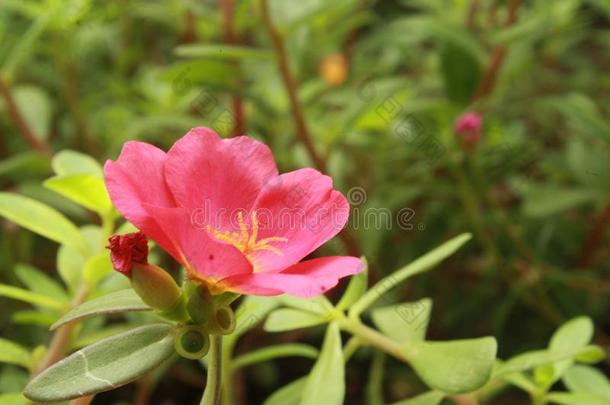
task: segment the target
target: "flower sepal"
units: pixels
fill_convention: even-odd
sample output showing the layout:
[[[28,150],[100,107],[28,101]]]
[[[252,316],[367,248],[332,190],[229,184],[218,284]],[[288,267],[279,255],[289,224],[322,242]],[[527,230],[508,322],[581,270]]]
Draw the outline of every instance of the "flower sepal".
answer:
[[[155,313],[159,316],[168,320],[182,323],[191,320],[187,311],[187,301],[184,294],[181,294],[175,306],[167,310],[156,310]]]

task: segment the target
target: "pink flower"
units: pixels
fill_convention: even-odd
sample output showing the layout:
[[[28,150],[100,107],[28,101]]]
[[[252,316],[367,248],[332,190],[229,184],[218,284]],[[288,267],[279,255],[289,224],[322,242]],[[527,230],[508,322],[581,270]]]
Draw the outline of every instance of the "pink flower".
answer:
[[[316,296],[335,286],[340,278],[360,272],[364,266],[359,258],[340,256],[326,257],[300,261],[339,232],[346,225],[350,205],[341,193],[333,189],[332,180],[313,169],[302,169],[280,175],[271,152],[267,146],[246,136],[223,140],[209,128],[193,128],[166,153],[150,144],[132,141],[125,144],[117,161],[107,161],[104,167],[106,185],[114,205],[128,220],[185,266],[191,278],[204,283],[215,293],[226,291],[257,295],[275,295],[283,293],[304,297]]]
[[[454,129],[454,131],[460,139],[465,148],[472,149],[478,144],[481,136],[482,118],[477,112],[469,112],[460,116],[456,122]]]

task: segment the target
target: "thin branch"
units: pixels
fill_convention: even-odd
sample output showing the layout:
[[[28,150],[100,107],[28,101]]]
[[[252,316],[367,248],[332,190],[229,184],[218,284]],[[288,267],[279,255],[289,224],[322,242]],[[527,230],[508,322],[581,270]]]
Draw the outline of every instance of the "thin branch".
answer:
[[[267,0],[261,0],[261,7],[262,17],[265,26],[272,41],[278,65],[283,82],[288,95],[297,136],[305,147],[316,168],[322,172],[326,172],[326,162],[316,149],[304,117],[303,109],[297,95],[297,82],[290,68],[282,36],[275,28],[272,21]]]
[[[76,324],[74,321],[58,328],[51,340],[47,353],[32,375],[33,377],[63,358],[69,349],[71,341],[72,333]],[[83,303],[88,295],[88,288],[83,284],[72,301],[71,306],[73,308]]]
[[[492,53],[491,62],[481,82],[474,95],[474,102],[488,95],[493,89],[498,75],[506,55],[508,48],[506,45],[500,44],[494,48]],[[508,7],[508,15],[504,25],[505,27],[509,27],[516,21],[519,8],[522,4],[522,0],[509,0]]]
[[[474,30],[476,21],[477,14],[480,7],[480,3],[479,0],[471,0],[469,6],[466,21],[466,27],[470,30]]]
[[[47,143],[36,135],[19,110],[11,91],[9,87],[1,77],[0,79],[0,95],[5,101],[7,112],[16,127],[24,140],[33,148],[45,154],[50,154],[51,150]]]
[[[299,140],[305,147],[316,168],[322,172],[326,172],[327,163],[316,149],[304,117],[303,109],[297,95],[297,82],[290,68],[282,36],[274,27],[270,14],[267,0],[261,0],[261,10],[264,24],[272,41],[278,65],[289,99],[294,123],[297,136]],[[354,238],[349,229],[345,229],[339,235],[351,256],[361,256],[362,251],[356,239]]]
[[[86,396],[77,398],[74,399],[69,402],[69,405],[89,405],[93,399],[94,399],[95,395],[90,395]]]
[[[235,45],[239,43],[239,41],[233,21],[234,20],[235,8],[234,0],[220,0],[220,4],[223,16],[223,23],[224,39],[227,44]],[[242,98],[236,93],[232,98],[232,106],[234,122],[234,126],[232,131],[232,135],[235,136],[243,135],[246,131],[245,115],[244,111]],[[238,82],[238,86],[241,87],[243,80],[240,78]],[[237,60],[234,64],[240,64]]]
[[[596,218],[592,229],[583,246],[578,262],[578,266],[583,269],[590,267],[593,263],[596,251],[597,251],[603,240],[604,235],[607,228],[610,223],[610,205],[607,205],[601,213]]]

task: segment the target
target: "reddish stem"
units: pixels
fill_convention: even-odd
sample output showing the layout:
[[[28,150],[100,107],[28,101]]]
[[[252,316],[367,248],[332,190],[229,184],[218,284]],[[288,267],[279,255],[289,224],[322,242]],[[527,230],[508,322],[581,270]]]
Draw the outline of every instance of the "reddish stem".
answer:
[[[501,44],[495,47],[492,53],[491,63],[474,95],[474,101],[481,99],[490,93],[493,89],[498,75],[506,55],[508,49],[506,45]],[[522,3],[522,0],[509,0],[508,8],[508,16],[505,22],[505,27],[509,27],[516,21],[518,10]]]
[[[11,90],[2,78],[0,78],[0,96],[4,98],[8,114],[24,140],[33,148],[45,154],[50,154],[50,149],[49,145],[36,135],[25,119],[22,115],[13,97]]]
[[[582,268],[588,268],[593,264],[595,253],[601,244],[607,227],[610,223],[610,205],[607,205],[597,218],[595,220],[594,225],[588,237],[587,238],[578,261],[578,266]]]
[[[470,30],[474,30],[475,27],[476,17],[477,16],[480,4],[479,5],[479,0],[471,0],[469,6],[466,22],[466,27]]]
[[[303,110],[297,95],[297,82],[290,68],[282,37],[273,24],[270,14],[267,0],[261,0],[261,8],[263,20],[272,41],[280,72],[282,78],[288,95],[297,136],[305,147],[316,168],[322,172],[326,172],[326,163],[316,149],[304,117]]]
[[[227,44],[233,45],[239,43],[239,41],[233,21],[234,19],[235,7],[234,0],[221,0],[220,6],[221,6],[223,17],[223,21],[224,39]],[[242,98],[238,95],[234,95],[232,98],[232,106],[234,122],[234,126],[232,131],[232,135],[235,136],[243,135],[246,131],[245,117]],[[238,82],[238,87],[242,86],[243,82],[240,78]],[[240,62],[236,62],[237,65]]]

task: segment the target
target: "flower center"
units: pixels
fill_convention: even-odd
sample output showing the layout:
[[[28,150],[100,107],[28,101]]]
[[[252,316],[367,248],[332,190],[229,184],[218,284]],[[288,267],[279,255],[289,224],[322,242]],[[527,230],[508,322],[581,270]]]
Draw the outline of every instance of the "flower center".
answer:
[[[257,218],[256,211],[252,211],[250,217],[250,230],[244,220],[242,210],[237,215],[238,225],[241,232],[236,232],[212,230],[208,224],[207,228],[208,232],[212,233],[213,237],[223,241],[234,246],[238,249],[248,258],[255,268],[256,272],[256,267],[251,256],[255,251],[270,251],[279,256],[283,256],[283,252],[271,243],[286,242],[289,240],[284,237],[270,237],[258,240],[258,236],[259,226]]]

